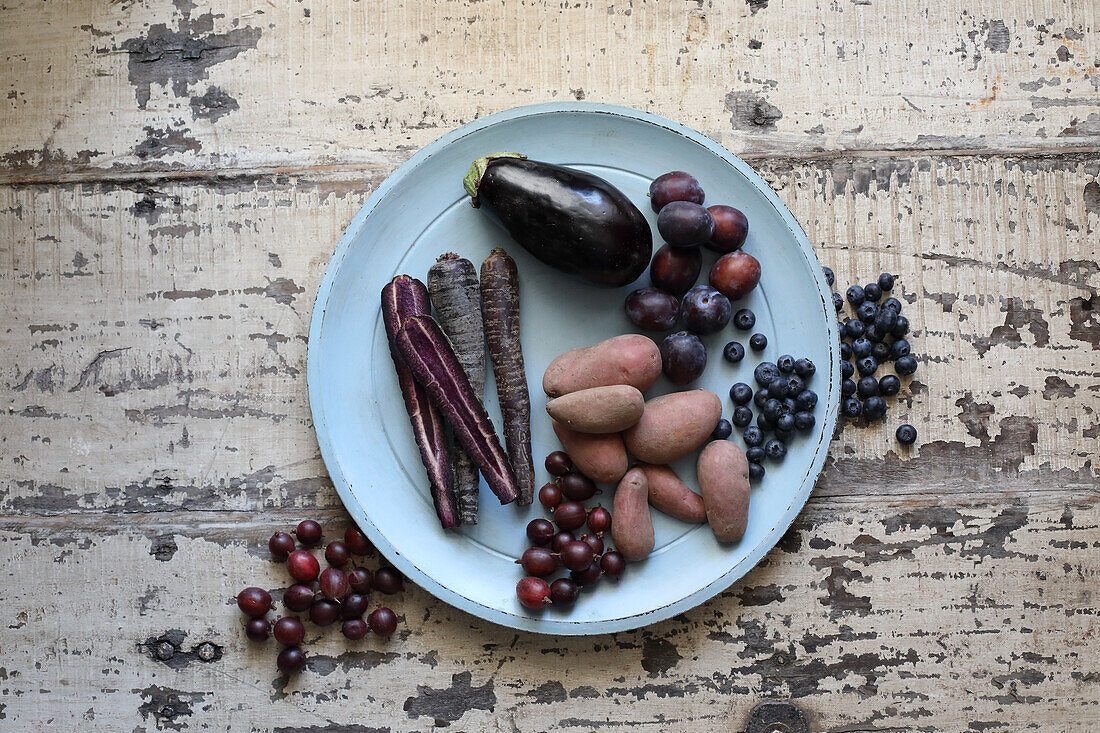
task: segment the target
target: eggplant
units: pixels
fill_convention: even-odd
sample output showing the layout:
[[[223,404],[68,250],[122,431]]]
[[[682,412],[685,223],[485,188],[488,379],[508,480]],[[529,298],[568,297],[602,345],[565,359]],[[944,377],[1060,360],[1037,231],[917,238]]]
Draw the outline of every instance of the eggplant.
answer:
[[[552,164],[530,160],[518,153],[495,153],[475,160],[463,182],[474,208],[484,207],[509,233],[513,238],[539,260],[559,270],[601,286],[618,287],[627,285],[639,278],[649,265],[652,253],[652,231],[643,214],[624,194],[604,179],[588,173]]]

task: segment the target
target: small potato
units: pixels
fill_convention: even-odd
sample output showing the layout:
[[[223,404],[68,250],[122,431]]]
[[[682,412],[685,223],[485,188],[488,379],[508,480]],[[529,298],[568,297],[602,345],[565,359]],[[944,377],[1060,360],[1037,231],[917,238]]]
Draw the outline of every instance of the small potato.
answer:
[[[645,402],[642,393],[634,387],[627,385],[615,385],[585,389],[564,395],[548,401],[546,408],[551,417],[578,432],[599,434],[620,432],[637,423],[643,413]]]
[[[609,339],[589,347],[571,350],[555,358],[546,369],[543,380],[543,388],[547,396],[554,397],[594,387],[614,385],[630,385],[641,391],[650,387],[661,374],[661,358],[658,346],[648,337],[636,334],[626,334]]]
[[[598,483],[617,483],[628,470],[628,459],[621,435],[617,433],[601,434],[585,434],[574,431],[555,420],[551,422],[554,430],[565,451],[579,471]]]
[[[717,395],[708,390],[700,389],[669,394],[646,401],[644,413],[638,423],[624,432],[624,441],[629,452],[643,462],[661,465],[670,463],[690,453],[701,445],[710,436],[721,417],[722,405]]]
[[[747,460],[742,450],[730,441],[720,440],[709,443],[702,451],[698,460],[697,472],[708,521],[717,540],[721,542],[738,542],[743,536],[747,525],[750,491]]]
[[[648,483],[644,471],[636,467],[627,472],[617,486],[613,502],[612,515],[612,538],[615,548],[629,561],[639,561],[645,559],[653,550],[655,546],[654,531],[648,503]]]
[[[648,484],[648,501],[651,506],[669,516],[682,521],[695,524],[703,523],[707,520],[705,507],[702,497],[687,486],[670,467],[642,463],[641,467],[646,476]]]

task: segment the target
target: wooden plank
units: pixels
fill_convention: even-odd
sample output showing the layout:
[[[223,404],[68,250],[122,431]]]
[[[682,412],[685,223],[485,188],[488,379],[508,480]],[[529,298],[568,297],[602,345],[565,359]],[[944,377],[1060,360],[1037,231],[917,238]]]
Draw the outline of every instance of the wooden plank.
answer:
[[[323,268],[339,234],[379,178],[237,178],[208,184],[27,186],[0,188],[0,291],[9,307],[0,314],[6,347],[0,354],[0,379],[8,404],[0,419],[0,447],[15,459],[0,468],[0,511],[29,515],[103,511],[339,506],[317,451],[308,412],[304,371],[309,316]],[[938,158],[780,162],[761,168],[803,223],[842,284],[886,269],[898,273],[922,366],[883,428],[848,427],[837,439],[820,490],[828,493],[953,491],[1094,485],[1100,451],[1100,380],[1094,355],[1100,343],[1096,306],[1099,211],[1088,193],[1098,172],[1096,160],[1068,158]],[[893,428],[906,420],[921,431],[920,448],[903,452],[893,439]]]
[[[573,731],[626,728],[645,732],[741,730],[750,707],[760,699],[795,697],[811,717],[812,731],[1095,730],[1100,724],[1094,587],[1100,574],[1100,493],[1047,493],[969,507],[953,496],[897,502],[884,498],[856,503],[815,497],[783,541],[749,576],[709,603],[666,622],[636,632],[577,639],[522,634],[473,619],[412,588],[385,600],[403,619],[394,639],[347,643],[336,630],[308,628],[309,669],[290,682],[275,673],[273,641],[259,647],[244,640],[231,595],[248,584],[278,590],[288,585],[284,570],[266,559],[265,537],[302,517],[292,509],[243,513],[180,512],[164,517],[4,519],[0,524],[0,570],[20,592],[7,598],[9,622],[0,627],[0,710],[6,730],[86,726],[101,730],[397,731],[449,726],[456,730]],[[344,524],[342,512],[320,513],[332,533]],[[655,582],[634,570],[620,582]],[[598,591],[580,602],[601,603]]]
[[[142,171],[242,170],[323,166],[387,166],[463,122],[513,106],[550,100],[590,99],[633,105],[684,121],[743,155],[788,155],[857,150],[1096,150],[1099,138],[1097,5],[1069,0],[1024,0],[977,6],[967,1],[821,4],[812,0],[751,0],[747,3],[545,2],[467,4],[458,0],[425,3],[199,3],[183,0],[85,5],[20,1],[9,3],[0,36],[0,85],[7,95],[0,107],[0,173],[6,181],[129,175]]]

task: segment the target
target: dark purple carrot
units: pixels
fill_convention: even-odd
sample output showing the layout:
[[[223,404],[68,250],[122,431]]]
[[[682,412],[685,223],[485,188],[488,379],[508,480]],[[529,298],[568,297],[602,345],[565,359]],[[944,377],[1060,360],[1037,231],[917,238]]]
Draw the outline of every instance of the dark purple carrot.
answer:
[[[514,501],[519,493],[512,467],[481,401],[475,393],[449,341],[436,321],[429,316],[409,317],[395,338],[402,357],[419,383],[425,387],[433,402],[448,420],[460,445],[473,458],[490,488],[504,505]]]
[[[531,504],[534,496],[534,468],[532,456],[529,394],[520,339],[520,317],[518,273],[515,261],[502,249],[496,247],[482,264],[480,289],[484,322],[490,357],[493,367],[504,425],[504,435],[520,492],[519,504]]]
[[[440,256],[428,272],[427,281],[428,292],[437,314],[437,321],[450,340],[478,399],[483,398],[485,378],[485,337],[482,316],[477,272],[472,262],[453,253],[447,253]],[[478,520],[478,493],[480,480],[478,469],[472,458],[456,444],[452,453],[455,469],[455,489],[459,513],[463,524],[476,524]]]
[[[381,297],[383,319],[399,384],[423,463],[429,479],[431,493],[437,514],[444,529],[454,528],[459,522],[454,493],[454,470],[447,444],[443,416],[431,401],[426,389],[416,381],[412,372],[401,356],[396,344],[396,335],[409,318],[428,314],[430,309],[427,291],[423,283],[405,275],[399,275],[383,288]]]

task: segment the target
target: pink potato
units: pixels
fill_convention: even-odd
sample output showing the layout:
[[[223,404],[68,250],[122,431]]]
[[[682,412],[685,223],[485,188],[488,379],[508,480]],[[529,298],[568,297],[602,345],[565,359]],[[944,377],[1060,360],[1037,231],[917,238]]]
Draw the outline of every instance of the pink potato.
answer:
[[[642,392],[651,386],[661,374],[661,359],[659,349],[653,341],[645,336],[634,334],[625,334],[604,341],[589,347],[575,349],[564,353],[553,360],[544,373],[543,388],[547,396],[555,397],[589,388],[613,385],[630,385]]]
[[[721,417],[722,405],[717,395],[709,390],[699,389],[664,395],[647,401],[641,420],[622,434],[629,453],[643,462],[662,465],[670,463],[694,451],[708,439]]]
[[[689,523],[698,524],[706,521],[706,511],[702,497],[688,487],[670,467],[642,463],[641,467],[645,474],[648,482],[648,499],[651,506],[661,512],[676,519]]]
[[[750,491],[747,460],[742,450],[730,441],[720,440],[709,443],[700,454],[697,467],[698,478],[708,521],[718,542],[739,542],[744,535],[747,525]]]
[[[555,420],[552,425],[555,433],[577,470],[594,481],[601,483],[614,483],[619,481],[628,470],[628,459],[621,435],[617,433],[599,434],[586,434],[574,431]]]
[[[616,549],[630,562],[644,560],[655,548],[655,536],[648,501],[648,483],[644,471],[636,467],[627,472],[617,486],[613,502],[612,540]]]
[[[612,385],[581,390],[552,399],[547,403],[546,408],[551,417],[577,432],[602,434],[620,432],[638,422],[644,410],[644,398],[639,390],[629,385]]]

